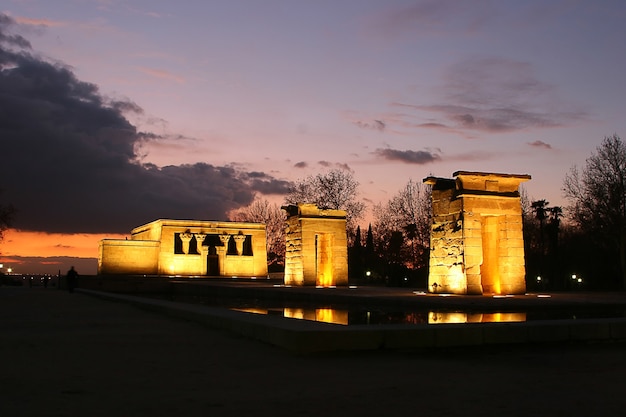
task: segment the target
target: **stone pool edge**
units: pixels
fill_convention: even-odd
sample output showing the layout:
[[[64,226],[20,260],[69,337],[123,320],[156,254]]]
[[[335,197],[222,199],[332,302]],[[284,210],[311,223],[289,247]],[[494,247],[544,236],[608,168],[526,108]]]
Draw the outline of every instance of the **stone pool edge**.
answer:
[[[78,288],[77,292],[107,300],[127,303],[143,309],[195,322],[279,347],[297,353],[313,353],[337,351],[418,349],[429,348],[492,345],[608,341],[626,341],[626,318],[563,320],[550,320],[531,322],[495,323],[392,325],[361,325],[347,326],[264,315],[193,304],[189,304]]]

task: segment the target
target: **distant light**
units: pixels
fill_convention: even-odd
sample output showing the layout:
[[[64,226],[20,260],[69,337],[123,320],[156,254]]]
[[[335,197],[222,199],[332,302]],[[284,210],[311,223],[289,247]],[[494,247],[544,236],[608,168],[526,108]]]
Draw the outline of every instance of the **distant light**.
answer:
[[[352,285],[347,288],[351,289],[355,289],[358,287],[354,285]]]
[[[539,282],[542,280],[541,276],[537,276],[536,281]]]
[[[551,295],[543,294],[539,294],[538,293],[537,298],[551,298]]]
[[[366,271],[366,276],[369,276],[367,277],[371,276],[371,271],[367,270],[369,271]]]
[[[578,280],[578,283],[582,283],[582,278],[578,278],[577,282]]]
[[[426,295],[426,292],[422,291],[413,291],[413,294],[418,295]]]
[[[571,276],[572,280],[576,280],[577,279],[577,275],[575,274],[574,274]]]

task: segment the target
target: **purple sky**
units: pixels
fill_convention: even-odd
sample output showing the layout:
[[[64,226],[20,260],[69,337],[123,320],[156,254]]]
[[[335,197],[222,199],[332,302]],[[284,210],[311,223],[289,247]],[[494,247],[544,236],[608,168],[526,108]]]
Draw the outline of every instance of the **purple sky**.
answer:
[[[248,203],[256,192],[278,200],[288,182],[332,168],[349,169],[361,185],[361,196],[368,205],[389,200],[409,179],[420,180],[429,175],[448,177],[457,170],[530,174],[534,178],[524,185],[530,197],[565,206],[560,187],[571,165],[582,165],[604,137],[616,133],[626,140],[626,5],[625,1],[491,0],[357,0],[325,1],[225,0],[221,1],[7,0],[0,7],[1,110],[3,162],[0,169],[1,197],[21,208],[16,225],[21,230],[73,233],[126,233],[133,227],[163,217],[219,219],[227,209]]]

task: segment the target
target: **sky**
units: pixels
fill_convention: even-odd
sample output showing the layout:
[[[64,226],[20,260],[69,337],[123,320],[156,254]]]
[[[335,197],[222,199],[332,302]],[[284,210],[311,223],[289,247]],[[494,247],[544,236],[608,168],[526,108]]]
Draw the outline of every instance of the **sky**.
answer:
[[[338,0],[180,0],[5,0],[0,7],[0,200],[18,209],[13,226],[0,243],[0,263],[16,272],[55,273],[76,262],[87,273],[94,273],[99,239],[128,237],[133,228],[160,218],[225,220],[227,211],[248,204],[257,197],[280,203],[292,181],[334,169],[348,170],[360,184],[359,198],[368,206],[386,202],[411,179],[418,182],[429,175],[450,178],[456,170],[532,175],[524,187],[530,199],[545,199],[552,205],[568,205],[562,194],[563,179],[573,166],[581,167],[606,136],[616,134],[626,139],[626,2],[619,0]]]

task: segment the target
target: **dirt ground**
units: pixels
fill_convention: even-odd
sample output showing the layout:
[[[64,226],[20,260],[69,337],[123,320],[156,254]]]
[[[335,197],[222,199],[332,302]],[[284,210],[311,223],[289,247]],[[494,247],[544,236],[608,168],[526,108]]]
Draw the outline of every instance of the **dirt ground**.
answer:
[[[501,346],[393,352],[384,351],[339,353],[308,356],[296,355],[271,346],[128,305],[50,288],[0,287],[0,416],[301,416],[397,416],[412,415],[435,416],[623,416],[626,408],[626,343],[520,346]]]

